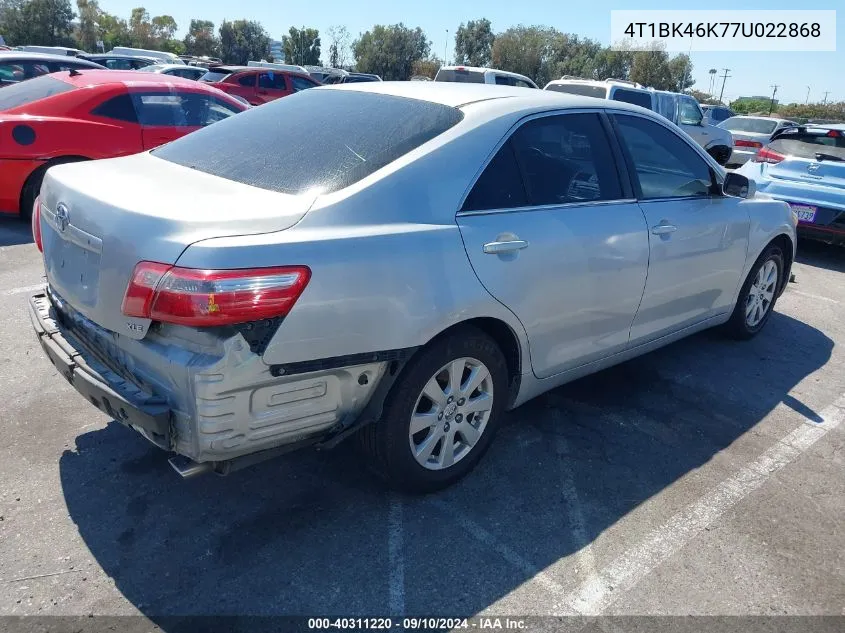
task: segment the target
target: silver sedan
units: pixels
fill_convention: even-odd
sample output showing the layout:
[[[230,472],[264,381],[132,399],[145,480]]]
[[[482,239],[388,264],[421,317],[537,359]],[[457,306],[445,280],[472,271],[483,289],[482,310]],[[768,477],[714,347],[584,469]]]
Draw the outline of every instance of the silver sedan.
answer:
[[[31,298],[32,321],[46,354],[85,399],[162,448],[182,455],[172,462],[180,473],[225,472],[299,446],[329,447],[354,434],[369,456],[368,462],[393,485],[418,492],[443,488],[469,473],[488,449],[505,411],[559,385],[717,325],[742,340],[762,331],[786,282],[795,253],[795,219],[785,202],[755,198],[753,184],[739,174],[727,174],[689,136],[651,111],[623,103],[509,87],[433,82],[376,82],[304,91],[203,129],[151,152],[124,158],[60,166],[48,170],[34,217],[35,239],[43,253],[48,287]]]

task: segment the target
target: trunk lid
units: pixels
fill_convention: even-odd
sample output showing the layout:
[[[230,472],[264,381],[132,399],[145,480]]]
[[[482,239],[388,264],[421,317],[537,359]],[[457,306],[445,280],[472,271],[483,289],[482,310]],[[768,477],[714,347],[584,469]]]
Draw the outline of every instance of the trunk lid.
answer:
[[[41,192],[41,224],[47,280],[54,292],[90,320],[111,331],[137,339],[144,338],[150,320],[124,317],[121,306],[130,276],[136,264],[144,260],[173,264],[190,244],[210,238],[275,232],[291,227],[303,217],[316,198],[315,194],[291,195],[261,189],[207,174],[163,160],[149,154],[141,154],[130,157],[57,166],[47,172]]]
[[[835,191],[840,191],[845,188],[845,161],[829,160],[816,160],[792,156],[788,156],[781,162],[768,165],[768,175],[774,179],[794,181],[817,186],[821,190],[829,188]],[[834,195],[841,196],[841,192]]]

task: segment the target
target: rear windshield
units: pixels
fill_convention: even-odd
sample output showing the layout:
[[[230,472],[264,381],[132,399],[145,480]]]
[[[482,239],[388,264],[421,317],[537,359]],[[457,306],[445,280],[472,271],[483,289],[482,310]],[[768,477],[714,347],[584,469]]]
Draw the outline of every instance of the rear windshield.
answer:
[[[726,120],[719,125],[731,131],[765,134],[771,134],[777,126],[777,121],[765,119],[748,119],[735,117]]]
[[[3,111],[29,104],[35,101],[73,90],[74,86],[58,79],[46,75],[7,86],[0,90],[0,111]]]
[[[440,104],[394,96],[354,91],[319,89],[303,91],[274,101],[193,133],[152,152],[160,158],[213,175],[265,189],[294,194],[313,189],[326,193],[351,185],[454,126],[463,117],[459,110]]]
[[[570,94],[600,98],[606,98],[607,94],[607,88],[602,86],[598,86],[579,84],[551,84],[546,87],[547,90]]]
[[[207,71],[200,79],[201,81],[210,82],[218,82],[223,81],[227,77],[232,74],[231,72],[221,71]]]
[[[484,72],[466,70],[450,69],[443,69],[438,71],[435,77],[435,81],[442,82],[479,83],[485,83]]]
[[[615,91],[611,99],[614,100],[640,106],[651,110],[652,108],[651,94],[642,92],[620,88]]]
[[[784,155],[813,159],[817,158],[816,154],[823,154],[822,159],[845,160],[845,137],[842,132],[834,130],[821,129],[813,130],[787,132],[769,143],[770,148]]]

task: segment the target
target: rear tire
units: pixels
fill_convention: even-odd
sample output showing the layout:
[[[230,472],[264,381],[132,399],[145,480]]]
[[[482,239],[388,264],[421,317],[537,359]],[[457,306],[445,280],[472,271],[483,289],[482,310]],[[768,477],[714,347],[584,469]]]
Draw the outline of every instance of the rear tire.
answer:
[[[359,431],[359,441],[372,466],[390,486],[407,492],[422,493],[443,489],[467,475],[478,463],[490,446],[503,414],[508,394],[508,373],[505,357],[493,339],[474,327],[464,326],[434,341],[410,361],[387,397],[382,418]]]
[[[20,200],[20,208],[19,213],[22,220],[31,221],[34,203],[40,191],[46,171],[51,167],[56,165],[83,161],[88,159],[78,157],[66,157],[55,159],[39,167],[30,174],[25,183],[22,189]]]
[[[781,287],[784,270],[784,257],[781,248],[771,243],[764,251],[751,269],[741,289],[732,315],[725,327],[726,331],[731,337],[741,340],[751,339],[762,330],[772,313]]]

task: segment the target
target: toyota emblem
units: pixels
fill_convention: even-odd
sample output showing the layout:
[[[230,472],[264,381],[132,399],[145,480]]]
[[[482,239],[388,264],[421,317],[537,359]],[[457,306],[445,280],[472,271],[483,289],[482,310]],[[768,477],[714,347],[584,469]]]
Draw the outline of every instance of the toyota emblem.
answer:
[[[58,227],[61,232],[65,231],[69,223],[69,212],[67,206],[63,203],[59,203],[57,206],[55,216]]]

